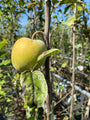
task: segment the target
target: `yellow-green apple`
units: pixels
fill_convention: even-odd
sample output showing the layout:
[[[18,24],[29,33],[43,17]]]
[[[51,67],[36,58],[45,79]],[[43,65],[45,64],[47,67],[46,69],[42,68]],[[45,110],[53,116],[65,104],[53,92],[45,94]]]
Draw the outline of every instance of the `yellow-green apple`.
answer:
[[[11,58],[12,63],[16,70],[17,69],[19,71],[32,70],[36,63],[37,63],[37,59],[40,54],[42,54],[42,52],[46,51],[46,46],[44,42],[40,40],[34,40],[27,38],[23,37],[19,39],[15,42],[15,43],[12,49]]]

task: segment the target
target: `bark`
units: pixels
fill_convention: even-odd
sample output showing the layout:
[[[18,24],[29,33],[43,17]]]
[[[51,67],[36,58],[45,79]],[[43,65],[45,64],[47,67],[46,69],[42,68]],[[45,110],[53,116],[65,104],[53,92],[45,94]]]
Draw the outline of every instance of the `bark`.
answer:
[[[33,7],[33,12],[34,24],[33,23],[34,33],[36,30],[36,14],[35,7]]]
[[[12,42],[11,43],[13,46],[14,42],[14,13],[12,11],[12,25],[11,38]]]
[[[74,93],[74,89],[75,77],[75,41],[76,37],[75,33],[76,29],[74,24],[73,29],[73,67],[72,80],[72,90],[71,94],[72,98],[71,101],[70,114],[70,120],[72,120],[73,116],[73,112],[74,100],[74,96],[73,98]],[[75,8],[74,15],[76,19],[76,2],[75,4]]]
[[[85,15],[85,11],[84,7],[85,7],[83,3],[82,8],[83,17],[84,25],[85,29],[87,29],[87,20]],[[84,0],[80,0],[83,1],[84,3]]]
[[[51,95],[52,97],[51,92],[51,81],[50,68],[50,59],[49,56],[46,60],[45,65],[45,76],[48,87],[48,95],[46,100],[47,108],[47,120],[51,120],[51,113],[50,115],[51,108],[50,110],[51,102]],[[45,39],[47,47],[47,49],[50,49],[50,41],[49,37],[50,25],[50,11],[51,1],[49,0],[45,0],[45,32],[44,30],[45,35],[44,39]]]

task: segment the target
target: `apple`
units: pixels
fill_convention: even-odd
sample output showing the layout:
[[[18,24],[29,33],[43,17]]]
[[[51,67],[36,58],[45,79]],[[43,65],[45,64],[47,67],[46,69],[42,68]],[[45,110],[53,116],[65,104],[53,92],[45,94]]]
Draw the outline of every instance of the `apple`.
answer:
[[[20,71],[31,70],[32,70],[36,63],[37,63],[37,59],[40,54],[42,54],[42,52],[46,51],[46,46],[44,42],[40,40],[34,40],[27,38],[23,37],[19,39],[15,42],[15,43],[12,49],[11,58],[12,64],[16,70]]]

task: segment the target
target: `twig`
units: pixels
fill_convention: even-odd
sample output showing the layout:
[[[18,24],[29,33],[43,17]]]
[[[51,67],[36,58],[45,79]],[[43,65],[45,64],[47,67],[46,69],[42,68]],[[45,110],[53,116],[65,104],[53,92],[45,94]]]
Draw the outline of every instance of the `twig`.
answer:
[[[54,105],[54,108],[64,99],[71,93],[71,89],[69,92],[70,93],[68,93],[61,99]]]

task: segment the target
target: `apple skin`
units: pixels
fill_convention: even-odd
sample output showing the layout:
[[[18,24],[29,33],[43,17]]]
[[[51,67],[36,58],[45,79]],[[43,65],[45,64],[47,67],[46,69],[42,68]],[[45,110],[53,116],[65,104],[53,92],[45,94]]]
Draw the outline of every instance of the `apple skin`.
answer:
[[[27,70],[32,70],[37,61],[38,56],[43,52],[47,50],[46,47],[45,43],[43,41],[39,40],[34,40],[27,38],[23,37],[19,39],[15,42],[15,43],[12,49],[11,58],[12,64],[16,70],[21,71],[21,72]]]

